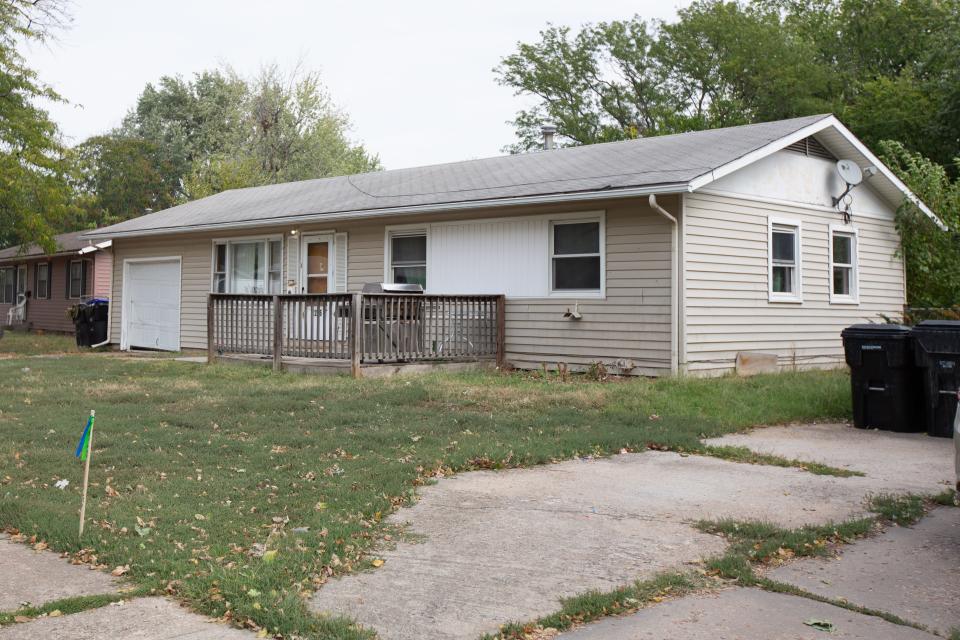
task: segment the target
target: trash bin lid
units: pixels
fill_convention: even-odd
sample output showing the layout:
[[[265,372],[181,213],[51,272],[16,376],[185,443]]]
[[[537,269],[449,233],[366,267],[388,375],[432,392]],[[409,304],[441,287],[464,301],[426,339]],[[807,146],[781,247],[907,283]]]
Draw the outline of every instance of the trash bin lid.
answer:
[[[956,331],[960,332],[960,321],[954,320],[924,320],[916,325],[915,330],[921,330],[921,331],[929,329],[934,330],[943,330]]]
[[[845,338],[850,337],[859,337],[871,339],[886,338],[905,338],[911,334],[911,328],[900,324],[858,324],[845,328],[841,333],[841,337]]]
[[[92,298],[87,301],[87,304],[94,305],[109,304],[109,299],[103,298]]]
[[[953,354],[960,353],[960,321],[934,320],[925,320],[915,326],[912,334],[916,343],[920,345],[925,352],[932,353]]]

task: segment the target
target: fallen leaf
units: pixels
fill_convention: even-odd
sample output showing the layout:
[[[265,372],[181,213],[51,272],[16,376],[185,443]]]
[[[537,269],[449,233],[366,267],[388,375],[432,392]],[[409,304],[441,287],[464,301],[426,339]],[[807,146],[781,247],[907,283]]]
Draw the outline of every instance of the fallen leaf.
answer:
[[[126,574],[129,570],[129,565],[125,565],[121,566],[117,566],[111,571],[111,575],[118,577]]]
[[[266,628],[263,628],[258,632],[256,637],[259,638],[266,638],[268,633]]]
[[[377,558],[379,559],[375,559],[370,563],[376,568],[378,568],[384,565],[385,560]]]
[[[277,550],[268,550],[263,555],[263,561],[269,563],[275,560],[277,554]]]
[[[27,616],[15,616],[14,618],[14,622],[19,623],[23,623],[30,622],[31,618]]]
[[[811,618],[804,621],[804,624],[818,630],[830,633],[834,631],[834,624],[828,620]]]
[[[63,614],[58,608],[57,610],[51,611],[48,615],[48,617],[59,617],[63,615]]]

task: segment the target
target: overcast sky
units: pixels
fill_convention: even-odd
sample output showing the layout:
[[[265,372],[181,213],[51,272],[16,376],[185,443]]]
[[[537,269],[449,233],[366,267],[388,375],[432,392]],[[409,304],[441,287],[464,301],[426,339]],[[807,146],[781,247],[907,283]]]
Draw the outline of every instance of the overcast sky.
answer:
[[[288,69],[301,59],[305,67],[320,70],[334,100],[352,117],[352,136],[380,156],[387,169],[497,155],[514,138],[509,121],[524,101],[496,83],[492,69],[502,57],[513,52],[518,41],[533,42],[547,22],[572,26],[639,15],[647,19],[672,19],[683,1],[627,0],[487,0],[466,3],[454,0],[285,1],[281,2],[225,0],[72,0],[72,25],[52,44],[27,50],[28,61],[44,79],[72,103],[50,109],[72,143],[117,126],[146,83],[165,75],[180,74],[185,76],[226,63],[245,75],[253,75],[263,63],[275,62]]]

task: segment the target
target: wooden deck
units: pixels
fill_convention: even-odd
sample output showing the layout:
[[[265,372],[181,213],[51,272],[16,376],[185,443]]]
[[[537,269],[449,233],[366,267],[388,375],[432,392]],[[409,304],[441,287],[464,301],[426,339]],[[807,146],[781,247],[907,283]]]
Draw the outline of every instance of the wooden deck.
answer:
[[[270,365],[276,370],[310,373],[349,373],[355,377],[383,375],[420,370],[502,365],[504,350],[504,297],[499,295],[358,294],[267,295],[251,294],[210,294],[208,302],[208,360]]]

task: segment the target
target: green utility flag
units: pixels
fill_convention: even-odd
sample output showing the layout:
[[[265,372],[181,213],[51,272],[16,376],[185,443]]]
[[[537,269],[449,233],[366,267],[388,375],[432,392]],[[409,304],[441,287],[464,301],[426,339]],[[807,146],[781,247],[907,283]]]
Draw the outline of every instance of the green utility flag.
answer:
[[[86,461],[89,454],[90,443],[91,441],[90,435],[92,431],[94,423],[94,417],[92,414],[88,419],[87,423],[76,449],[75,456],[79,458],[82,461]]]

